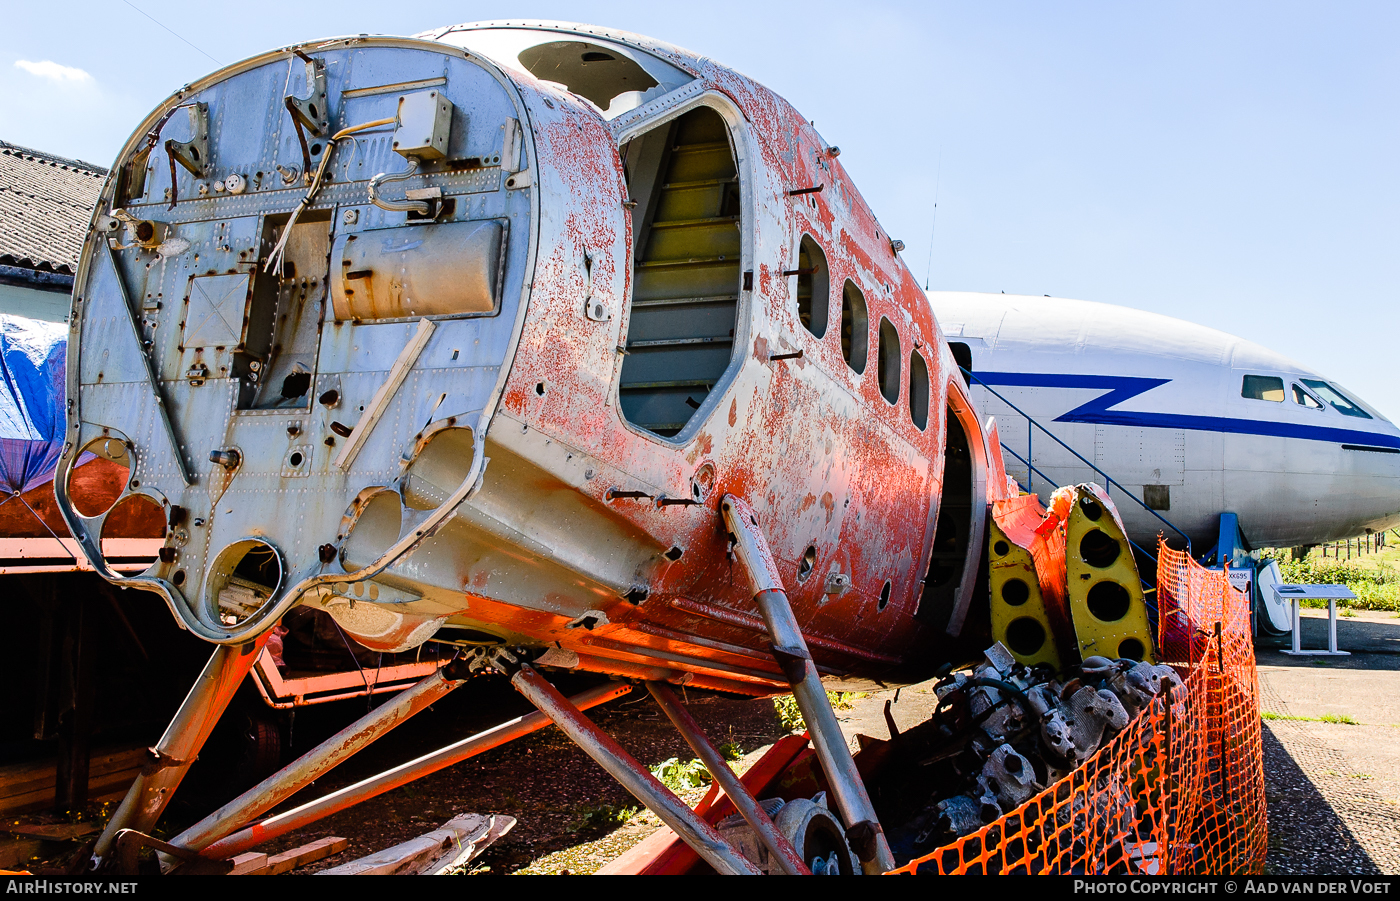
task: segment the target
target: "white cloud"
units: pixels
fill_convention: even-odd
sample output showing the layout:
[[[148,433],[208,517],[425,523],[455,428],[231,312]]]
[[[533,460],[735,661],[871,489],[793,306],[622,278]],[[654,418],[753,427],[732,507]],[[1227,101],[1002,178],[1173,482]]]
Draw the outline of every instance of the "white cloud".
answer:
[[[33,75],[53,81],[63,83],[87,83],[93,80],[92,76],[82,69],[66,66],[48,60],[37,62],[25,60],[17,60],[15,66]]]

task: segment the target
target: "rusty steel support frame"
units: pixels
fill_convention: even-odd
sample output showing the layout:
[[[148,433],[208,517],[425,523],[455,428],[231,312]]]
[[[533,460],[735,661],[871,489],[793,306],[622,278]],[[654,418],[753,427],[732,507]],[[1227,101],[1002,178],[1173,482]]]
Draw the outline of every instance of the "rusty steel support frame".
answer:
[[[171,839],[169,844],[197,852],[241,827],[309,784],[461,685],[468,674],[438,670],[338,732],[310,751]]]
[[[551,719],[538,711],[511,720],[298,807],[253,824],[207,846],[201,852],[201,856],[212,858],[229,858],[249,850],[264,842],[304,827],[325,817],[520,737],[551,725]],[[610,683],[581,692],[569,701],[579,709],[587,709],[614,699],[631,691],[631,686],[623,683]]]
[[[791,687],[793,696],[808,726],[814,750],[826,776],[834,800],[847,829],[847,835],[867,874],[880,874],[895,868],[894,858],[825,691],[787,597],[768,543],[749,504],[730,494],[721,500],[721,508],[736,554],[749,575],[756,602],[773,642],[773,651]]]
[[[761,871],[720,836],[716,829],[701,818],[615,741],[584,716],[579,709],[528,665],[521,665],[511,676],[512,685],[634,796],[653,812],[721,875],[760,875]]]
[[[271,636],[269,629],[252,642],[240,645],[219,645],[215,650],[157,744],[150,752],[150,757],[97,841],[93,851],[94,863],[100,864],[114,848],[118,832],[127,829],[149,834],[237,690]]]
[[[653,681],[645,683],[652,696],[714,778],[759,839],[773,856],[779,869],[786,875],[811,875],[810,869],[787,837],[780,832],[768,815],[708,739],[699,724],[679,701],[667,684]]]

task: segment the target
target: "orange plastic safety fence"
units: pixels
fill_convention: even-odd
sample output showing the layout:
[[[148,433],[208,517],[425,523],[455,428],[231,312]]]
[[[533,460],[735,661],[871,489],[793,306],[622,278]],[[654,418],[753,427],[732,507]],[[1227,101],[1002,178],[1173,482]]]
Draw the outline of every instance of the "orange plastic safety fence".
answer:
[[[1158,697],[1086,763],[1020,807],[989,824],[892,872],[903,874],[1075,874],[1138,875],[1256,874],[1262,871],[1267,845],[1261,729],[1248,600],[1230,585],[1224,572],[1203,569],[1185,554],[1161,546],[1158,575],[1161,659],[1175,666],[1185,685]]]

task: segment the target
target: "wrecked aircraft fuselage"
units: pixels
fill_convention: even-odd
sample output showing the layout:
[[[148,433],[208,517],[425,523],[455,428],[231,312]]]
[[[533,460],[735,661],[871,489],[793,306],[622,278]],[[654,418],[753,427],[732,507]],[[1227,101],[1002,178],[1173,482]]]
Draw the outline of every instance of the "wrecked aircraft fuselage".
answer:
[[[68,441],[55,483],[66,520],[107,579],[162,594],[182,625],[215,644],[244,644],[270,629],[295,604],[316,605],[367,648],[399,652],[431,639],[473,647],[510,647],[538,664],[759,694],[789,690],[719,506],[730,495],[753,508],[818,671],[827,677],[899,679],[940,661],[966,618],[984,533],[989,457],[1001,469],[923,294],[825,140],[777,94],[705,58],[643,37],[581,26],[485,24],[444,29],[412,39],[359,37],[311,43],[246,60],[190,85],[153,112],[124,147],[104,191],[76,284],[68,374]],[[103,562],[99,543],[107,511],[75,508],[66,477],[85,452],[127,466],[130,480],[118,505],[155,505],[170,524],[160,559],[145,573],[124,577]]]

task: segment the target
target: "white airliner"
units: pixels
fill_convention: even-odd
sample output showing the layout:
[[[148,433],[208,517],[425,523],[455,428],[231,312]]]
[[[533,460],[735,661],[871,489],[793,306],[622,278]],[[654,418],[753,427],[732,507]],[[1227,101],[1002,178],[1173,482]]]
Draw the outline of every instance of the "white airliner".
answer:
[[[1153,513],[1122,496],[1126,489],[1191,538],[1198,553],[1215,544],[1221,513],[1236,513],[1242,535],[1251,547],[1292,547],[1347,538],[1400,525],[1400,429],[1337,383],[1264,347],[1210,328],[1148,312],[1099,303],[1045,297],[933,291],[929,300],[961,364],[973,370],[973,391],[986,415],[996,416],[1009,472],[1044,498],[1055,486],[1103,478],[1009,407],[1014,404],[1123,486],[1111,491],[1135,541],[1151,548],[1158,532],[1173,534]],[[1017,456],[1030,459],[1038,473],[1031,473]]]

